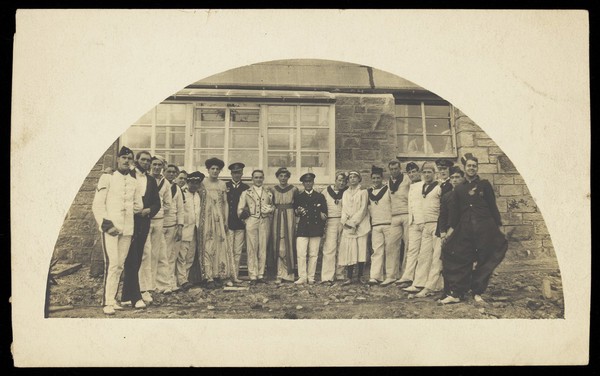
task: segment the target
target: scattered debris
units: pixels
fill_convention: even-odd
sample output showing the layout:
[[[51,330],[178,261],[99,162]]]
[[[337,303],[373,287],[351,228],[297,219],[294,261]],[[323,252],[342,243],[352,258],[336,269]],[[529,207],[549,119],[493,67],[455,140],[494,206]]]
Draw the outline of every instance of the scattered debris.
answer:
[[[51,306],[48,308],[48,312],[52,313],[62,311],[75,309],[73,305],[65,305],[63,306]]]
[[[82,263],[78,263],[74,264],[55,264],[50,273],[51,277],[54,278],[58,278],[75,273],[76,272],[82,267]]]
[[[302,310],[303,308],[303,306],[301,305],[297,305],[296,308],[298,310]]]
[[[544,278],[542,281],[542,294],[545,299],[552,299],[552,292],[551,283],[549,279],[548,278]]]
[[[225,291],[248,291],[249,289],[249,287],[231,287],[227,286],[222,289]]]
[[[214,310],[215,308],[215,306],[209,305],[208,305],[206,309],[209,310]]]

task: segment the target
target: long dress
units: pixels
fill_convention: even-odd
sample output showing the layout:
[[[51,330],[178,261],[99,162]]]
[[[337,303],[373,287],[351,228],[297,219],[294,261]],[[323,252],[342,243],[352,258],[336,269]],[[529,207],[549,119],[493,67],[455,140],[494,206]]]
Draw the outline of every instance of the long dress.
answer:
[[[298,189],[292,185],[288,185],[284,189],[277,185],[271,190],[273,194],[273,200],[275,207],[267,255],[267,272],[269,277],[293,281],[294,279],[294,268],[296,263],[295,232],[296,228],[295,223],[295,218],[293,206],[294,198],[298,194]]]
[[[347,225],[354,228],[350,229],[344,226],[341,235],[338,253],[338,265],[343,266],[354,265],[358,262],[365,262],[367,251],[367,238],[371,228],[370,223],[370,217],[368,211],[368,191],[362,190],[360,186],[355,189],[350,188],[345,191],[342,198],[342,213],[340,221],[342,225]]]
[[[203,277],[208,280],[216,278],[225,279],[234,277],[234,272],[235,266],[234,262],[233,251],[228,241],[227,235],[224,224],[226,224],[225,214],[227,210],[226,189],[226,185],[223,181],[211,182],[205,179],[203,186],[205,193],[205,198],[202,202],[200,231],[202,236],[200,237],[199,248],[202,253],[203,267]]]

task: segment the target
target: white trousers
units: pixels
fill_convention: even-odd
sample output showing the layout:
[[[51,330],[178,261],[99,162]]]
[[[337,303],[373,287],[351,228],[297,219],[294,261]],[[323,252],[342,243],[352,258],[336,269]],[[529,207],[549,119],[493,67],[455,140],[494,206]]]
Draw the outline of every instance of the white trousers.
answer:
[[[318,255],[321,237],[297,237],[296,244],[298,267],[298,271],[299,279],[301,280],[314,282],[315,278]],[[308,266],[307,263],[307,255],[308,257]]]
[[[343,228],[340,223],[340,218],[328,218],[327,223],[323,248],[323,252],[321,274],[321,281],[334,281],[334,273],[336,278],[337,279],[344,279],[344,268],[337,265],[338,247],[341,234]]]
[[[270,231],[270,218],[266,217],[258,218],[250,217],[246,219],[246,238],[248,262],[248,273],[251,280],[255,280],[258,278],[263,278],[265,269],[267,244]]]
[[[156,282],[159,265],[160,263],[160,268],[168,268],[168,259],[166,249],[166,243],[163,231],[163,225],[164,219],[152,219],[148,236],[144,248],[141,265],[139,273],[140,287],[140,291],[153,291],[158,287]]]
[[[398,258],[397,249],[391,241],[391,225],[377,225],[372,227],[371,238],[371,244],[373,251],[371,257],[370,278],[375,279],[379,281],[383,281],[384,268],[387,279],[394,273]]]
[[[176,270],[177,282],[180,286],[188,282],[190,268],[192,266],[195,255],[197,238],[195,230],[191,241],[183,241],[183,240],[179,242],[178,253],[177,257]]]
[[[403,273],[401,277],[400,282],[410,282],[414,281],[415,277],[415,272],[420,249],[421,247],[421,239],[424,227],[424,224],[410,224],[409,229],[408,240],[406,254],[406,261]]]
[[[436,222],[429,222],[424,224],[422,233],[420,250],[419,250],[415,272],[415,277],[412,284],[417,287],[425,287],[429,274],[433,255],[435,238],[435,232],[437,224]]]
[[[399,279],[405,268],[407,255],[409,226],[408,223],[408,214],[397,215],[392,216],[390,235],[390,243],[393,248],[391,251],[391,263],[389,271],[391,273],[386,276],[388,278],[395,279]],[[402,260],[400,260],[400,249],[402,240],[404,240],[405,246],[405,251]],[[386,270],[388,270],[387,263],[388,265],[388,258],[386,258]]]
[[[102,232],[101,236],[105,267],[104,274],[104,292],[102,301],[102,305],[116,305],[116,297],[118,290],[120,278],[123,271],[125,260],[127,256],[131,242],[132,236],[128,235],[124,235],[112,236]]]
[[[438,291],[443,289],[443,285],[442,270],[443,268],[441,256],[442,243],[440,238],[434,235],[433,247],[433,251],[431,263],[427,280],[425,284],[425,288],[434,291]]]
[[[245,244],[245,232],[244,228],[239,230],[228,230],[228,241],[233,251],[234,261],[234,277],[238,279],[239,273],[240,260],[242,251]]]
[[[166,249],[168,265],[167,269],[159,268],[157,276],[157,288],[163,290],[169,289],[174,290],[177,286],[175,272],[180,242],[176,242],[175,239],[177,225],[166,228],[163,229],[166,245]]]

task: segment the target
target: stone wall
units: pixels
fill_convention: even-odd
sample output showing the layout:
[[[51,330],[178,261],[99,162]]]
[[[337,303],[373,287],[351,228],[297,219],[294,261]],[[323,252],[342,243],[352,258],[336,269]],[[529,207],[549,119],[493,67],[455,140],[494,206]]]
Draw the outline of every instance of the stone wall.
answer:
[[[65,220],[61,228],[55,248],[53,258],[57,258],[61,263],[81,263],[95,265],[100,265],[100,274],[102,271],[102,266],[103,262],[99,231],[91,209],[94,196],[98,180],[105,168],[110,167],[114,168],[118,142],[116,141],[106,151],[93,167],[81,186],[65,218]]]
[[[523,179],[511,161],[485,132],[463,113],[455,109],[455,121],[458,151],[460,157],[471,151],[479,160],[479,174],[481,178],[489,180],[493,184],[497,199],[497,204],[502,218],[504,230],[509,240],[509,250],[506,258],[518,258],[523,257],[532,258],[555,257],[553,246],[543,218],[536,205]]]
[[[335,149],[336,157],[336,169],[345,170],[357,170],[362,173],[370,174],[372,164],[385,167],[390,158],[396,155],[397,145],[395,127],[395,114],[394,99],[391,94],[371,95],[337,95],[335,109],[336,129]]]

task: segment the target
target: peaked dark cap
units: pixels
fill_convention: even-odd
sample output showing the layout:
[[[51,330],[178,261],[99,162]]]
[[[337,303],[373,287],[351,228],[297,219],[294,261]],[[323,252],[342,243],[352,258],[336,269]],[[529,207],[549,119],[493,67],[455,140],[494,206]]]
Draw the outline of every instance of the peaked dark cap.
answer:
[[[197,181],[201,182],[204,180],[205,176],[204,174],[198,171],[193,171],[195,172],[190,173],[187,178],[188,181]]]
[[[228,169],[233,172],[238,171],[242,171],[245,166],[244,164],[240,162],[235,162],[237,163],[233,163],[228,166]]]
[[[378,167],[374,165],[372,165],[371,172],[372,174],[376,174],[383,175],[384,169],[380,167]]]
[[[449,168],[453,166],[454,164],[453,162],[447,159],[437,159],[435,162],[435,164],[439,167],[445,167]]]
[[[132,150],[125,146],[122,146],[122,147],[119,151],[117,156],[119,157],[125,155],[132,154],[132,155],[134,154]]]
[[[417,164],[413,162],[408,162],[406,166],[406,172],[408,172],[414,169],[420,170]]]
[[[217,166],[219,169],[223,169],[224,165],[225,165],[224,161],[221,160],[213,157],[213,158],[208,159],[205,161],[205,165],[207,169],[209,169],[213,166]]]
[[[299,180],[302,182],[313,180],[315,179],[316,175],[313,173],[306,173],[302,175]]]

